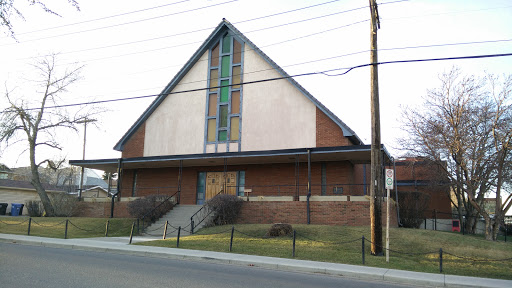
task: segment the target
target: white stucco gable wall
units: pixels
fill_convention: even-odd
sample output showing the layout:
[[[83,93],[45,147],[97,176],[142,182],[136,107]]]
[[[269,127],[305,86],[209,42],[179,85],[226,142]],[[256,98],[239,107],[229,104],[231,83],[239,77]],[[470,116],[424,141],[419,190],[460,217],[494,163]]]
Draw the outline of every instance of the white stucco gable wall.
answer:
[[[170,94],[166,98],[150,116],[146,121],[144,147],[144,156],[172,155],[191,154],[203,153],[205,124],[206,94],[205,90],[200,91]],[[208,66],[208,51],[206,51],[183,78],[173,90],[173,92],[204,88],[206,85]]]
[[[241,151],[255,151],[312,147],[316,147],[316,105],[305,96],[293,85],[287,79],[265,82],[254,84],[244,85],[243,90]],[[282,77],[279,73],[267,62],[245,44],[244,59],[244,70],[243,81],[248,82],[271,78]],[[261,71],[265,72],[250,73],[254,71]]]

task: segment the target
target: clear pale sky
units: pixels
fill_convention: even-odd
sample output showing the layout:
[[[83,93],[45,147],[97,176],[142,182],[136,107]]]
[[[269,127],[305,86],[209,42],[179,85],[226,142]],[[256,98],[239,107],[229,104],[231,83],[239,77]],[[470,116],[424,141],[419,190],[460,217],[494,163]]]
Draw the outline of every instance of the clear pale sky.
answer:
[[[95,0],[79,1],[81,10],[77,12],[64,0],[45,1],[48,7],[58,12],[62,17],[47,14],[37,7],[26,6],[26,1],[17,1],[27,21],[12,18],[19,43],[5,35],[0,36],[0,80],[9,89],[15,88],[15,95],[29,100],[24,78],[32,79],[33,70],[28,64],[33,63],[33,58],[51,53],[60,53],[58,60],[62,70],[71,63],[85,65],[82,75],[84,79],[63,96],[65,104],[157,94],[163,89],[223,18],[229,21],[279,65],[291,75],[355,66],[369,63],[370,30],[368,1],[300,1],[296,0],[280,1],[227,0],[221,1],[192,0],[188,1],[103,1]],[[512,53],[512,3],[506,0],[464,1],[424,0],[398,1],[378,1],[381,26],[378,35],[379,61],[405,60],[508,53]],[[394,157],[401,156],[394,139],[404,133],[400,130],[400,112],[403,106],[419,104],[426,91],[439,85],[438,75],[456,65],[466,74],[482,75],[486,72],[502,75],[512,73],[512,57],[381,65],[379,70],[382,140]],[[370,144],[370,71],[367,67],[353,70],[344,76],[315,75],[294,78],[356,132],[366,144]],[[110,110],[98,118],[97,127],[88,126],[86,159],[118,158],[120,153],[111,149],[154,98],[122,101],[102,105]],[[65,149],[60,153],[54,151],[50,158],[82,159],[82,130],[77,132],[59,134]],[[0,162],[12,167],[28,165],[28,154],[20,155],[24,148],[18,145],[0,152]],[[263,17],[314,5],[318,6],[269,17]],[[2,99],[0,109],[7,105]],[[334,74],[347,70],[328,72]]]

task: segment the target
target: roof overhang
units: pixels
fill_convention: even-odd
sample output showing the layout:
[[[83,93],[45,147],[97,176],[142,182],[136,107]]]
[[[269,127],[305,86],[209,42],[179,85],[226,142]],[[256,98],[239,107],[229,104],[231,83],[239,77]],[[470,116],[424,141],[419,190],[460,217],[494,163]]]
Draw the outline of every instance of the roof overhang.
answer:
[[[228,166],[239,165],[252,165],[282,163],[294,163],[298,156],[299,162],[307,162],[308,151],[311,151],[311,162],[318,162],[343,161],[348,161],[354,164],[371,164],[371,145],[356,145],[354,146],[343,146],[331,147],[309,148],[257,151],[213,153],[182,155],[172,155],[126,158],[101,159],[91,160],[70,160],[69,164],[82,167],[113,172],[117,170],[121,161],[123,169],[165,168],[163,167],[179,167],[181,160],[183,167],[216,166],[223,166],[225,160]],[[381,149],[383,153],[385,163],[389,163],[393,160],[385,148],[382,144]]]

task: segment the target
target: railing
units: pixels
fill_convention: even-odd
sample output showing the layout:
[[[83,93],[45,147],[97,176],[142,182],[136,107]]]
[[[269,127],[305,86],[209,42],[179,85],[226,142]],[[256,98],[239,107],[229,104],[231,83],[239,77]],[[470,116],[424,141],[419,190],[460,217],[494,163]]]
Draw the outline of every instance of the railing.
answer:
[[[307,183],[298,185],[293,184],[273,185],[246,185],[243,187],[245,191],[251,190],[250,195],[242,194],[243,191],[239,191],[238,196],[291,196],[295,197],[308,195],[308,187]],[[332,184],[312,184],[311,189],[312,195],[337,196],[356,195],[360,196],[369,194],[369,184],[338,184],[334,183]],[[228,186],[228,188],[235,188],[235,186]]]
[[[194,234],[194,228],[198,226],[204,221],[205,221],[212,212],[213,211],[208,210],[207,206],[205,203],[198,211],[191,216],[190,221],[191,221],[190,228],[190,234]],[[221,190],[214,196],[212,198],[218,195],[223,193],[224,191]],[[194,220],[195,216],[198,220],[197,224]]]
[[[146,223],[148,227],[150,225],[152,221],[147,221],[147,217],[151,215],[158,209],[163,205],[168,202],[173,206],[179,204],[179,196],[180,191],[176,191],[175,193],[170,196],[169,196],[151,210],[143,215],[143,216],[137,219],[137,230],[140,233],[141,230],[143,231],[147,228]],[[139,221],[143,222],[142,223],[142,230],[139,226]]]

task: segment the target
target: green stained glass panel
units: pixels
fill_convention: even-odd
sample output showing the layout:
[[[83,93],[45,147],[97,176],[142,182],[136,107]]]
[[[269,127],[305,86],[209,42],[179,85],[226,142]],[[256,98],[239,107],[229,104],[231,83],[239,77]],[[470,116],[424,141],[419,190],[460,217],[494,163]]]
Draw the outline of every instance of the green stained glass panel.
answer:
[[[231,50],[231,36],[227,35],[223,38],[223,39],[222,53],[229,53]]]
[[[220,106],[220,122],[219,127],[227,127],[227,122],[228,106],[226,105],[222,105],[224,106]]]
[[[221,103],[228,102],[229,96],[229,80],[222,80],[221,83],[221,92],[220,101]]]
[[[223,130],[225,131],[219,131],[218,136],[218,141],[226,141],[227,139],[227,131]]]
[[[230,67],[230,56],[222,56],[221,73],[221,77],[229,77]]]

